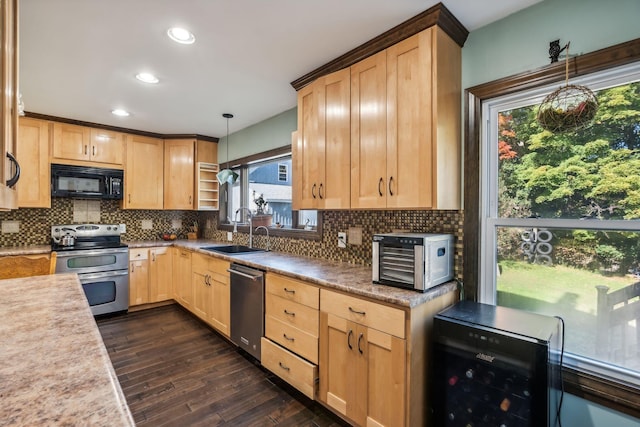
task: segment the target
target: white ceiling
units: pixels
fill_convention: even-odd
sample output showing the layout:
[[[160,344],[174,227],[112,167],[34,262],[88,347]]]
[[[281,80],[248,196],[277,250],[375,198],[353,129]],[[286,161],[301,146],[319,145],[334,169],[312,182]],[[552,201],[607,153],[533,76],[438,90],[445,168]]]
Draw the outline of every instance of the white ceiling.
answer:
[[[295,91],[289,83],[294,80],[436,4],[434,0],[98,0],[20,0],[20,87],[26,111],[96,123],[165,134],[197,134],[219,137],[226,135],[226,122],[221,115],[226,112],[236,115],[230,122],[230,131],[234,132],[290,109],[296,105]],[[542,0],[443,0],[444,5],[471,31]],[[185,26],[195,34],[196,42],[192,45],[178,45],[165,35],[170,26]],[[160,78],[160,83],[153,86],[139,82],[133,77],[140,71],[152,72]],[[110,113],[113,108],[124,108],[132,113],[127,119],[114,116]]]

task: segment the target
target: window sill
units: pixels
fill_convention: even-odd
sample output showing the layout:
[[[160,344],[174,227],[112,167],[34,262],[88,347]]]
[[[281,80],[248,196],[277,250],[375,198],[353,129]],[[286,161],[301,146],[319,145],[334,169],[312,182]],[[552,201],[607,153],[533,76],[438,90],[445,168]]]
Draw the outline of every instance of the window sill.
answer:
[[[318,241],[322,239],[322,227],[319,225],[317,229],[309,230],[286,228],[268,227],[270,237],[275,237],[273,236]],[[219,224],[217,229],[225,231],[233,231],[234,227],[232,224]],[[249,225],[237,225],[237,231],[243,233],[249,233]],[[264,234],[264,231],[259,231],[260,235]],[[255,236],[258,234],[254,231],[253,235]]]
[[[595,375],[564,366],[563,369],[563,383],[566,392],[603,406],[640,419],[640,392],[637,388]]]

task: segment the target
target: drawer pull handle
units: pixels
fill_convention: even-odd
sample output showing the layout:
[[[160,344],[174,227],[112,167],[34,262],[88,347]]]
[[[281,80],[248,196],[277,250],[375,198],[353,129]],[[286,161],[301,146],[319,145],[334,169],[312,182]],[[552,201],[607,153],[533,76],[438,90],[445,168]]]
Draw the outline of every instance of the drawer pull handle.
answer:
[[[366,312],[362,311],[359,311],[355,310],[351,307],[349,307],[349,311],[355,314],[358,314],[363,316],[366,315]]]
[[[360,344],[361,344],[361,340],[363,339],[363,334],[361,333],[358,338],[358,350],[360,354],[363,354],[363,351]]]
[[[287,315],[294,317],[295,316],[295,312],[290,312],[286,309],[284,309],[284,313]]]
[[[287,293],[295,294],[295,290],[291,290],[285,287],[284,290]]]
[[[353,334],[353,330],[349,330],[347,337],[347,343],[350,350],[354,349],[353,348],[351,344],[351,338]]]
[[[285,365],[281,362],[279,362],[279,366],[286,371],[290,371],[290,368]]]
[[[295,338],[291,338],[289,337],[285,334],[283,334],[283,337],[287,340],[292,342],[295,341]]]

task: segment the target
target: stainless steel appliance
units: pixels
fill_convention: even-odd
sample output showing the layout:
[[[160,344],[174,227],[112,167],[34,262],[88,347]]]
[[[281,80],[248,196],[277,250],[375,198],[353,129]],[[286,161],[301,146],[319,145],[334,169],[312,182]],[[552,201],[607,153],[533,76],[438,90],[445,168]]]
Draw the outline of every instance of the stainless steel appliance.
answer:
[[[121,234],[126,231],[124,224],[74,224],[51,226],[51,242],[52,250],[57,252],[56,273],[77,273],[93,314],[98,315],[126,311],[129,305],[129,265],[128,246],[121,242]],[[66,238],[73,235],[73,239]]]
[[[264,333],[264,272],[242,265],[233,263],[228,271],[231,273],[230,282],[231,316],[231,341],[257,359],[261,360],[261,338]]]
[[[373,253],[372,266],[374,283],[383,284],[425,292],[429,289],[453,278],[453,235],[445,234],[413,233],[389,233],[387,234],[374,234],[373,239]]]
[[[120,200],[123,196],[123,170],[78,166],[55,164],[51,164],[51,197],[58,197],[82,198],[87,199],[113,199]]]
[[[431,396],[429,400],[433,418],[431,424],[439,426],[503,426],[539,427],[555,425],[560,403],[560,356],[562,349],[562,324],[559,319],[504,307],[482,304],[469,301],[462,301],[435,316],[433,324],[433,358],[429,380]]]

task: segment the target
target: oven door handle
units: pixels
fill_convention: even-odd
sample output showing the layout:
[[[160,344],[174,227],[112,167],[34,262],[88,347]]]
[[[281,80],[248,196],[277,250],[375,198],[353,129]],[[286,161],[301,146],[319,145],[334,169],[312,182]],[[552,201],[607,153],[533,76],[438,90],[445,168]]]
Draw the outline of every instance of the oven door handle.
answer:
[[[80,256],[83,257],[99,255],[105,255],[116,254],[120,253],[124,254],[128,253],[128,248],[115,248],[111,249],[107,249],[85,250],[79,250],[66,252],[60,251],[57,252],[57,258],[78,257]]]
[[[111,271],[95,273],[79,273],[78,276],[80,280],[91,280],[117,276],[125,276],[129,274],[128,270],[113,270]]]

